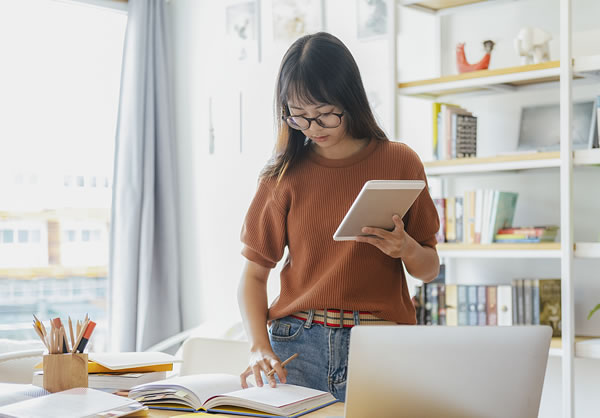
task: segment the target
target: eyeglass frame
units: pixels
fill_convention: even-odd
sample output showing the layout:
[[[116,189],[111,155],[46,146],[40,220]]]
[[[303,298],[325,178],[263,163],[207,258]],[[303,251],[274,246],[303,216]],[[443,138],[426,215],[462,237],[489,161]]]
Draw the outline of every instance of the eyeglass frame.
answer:
[[[332,129],[336,128],[340,126],[342,122],[342,118],[345,114],[345,109],[341,113],[329,112],[323,113],[318,116],[314,118],[309,118],[304,116],[298,115],[300,116],[285,115],[285,114],[280,117],[284,120],[289,127],[296,130],[301,130],[301,131],[310,129],[313,120],[314,121],[323,128],[328,129]],[[321,116],[326,115],[330,115],[328,114],[333,114],[339,118],[339,123],[336,127],[331,127],[323,126],[318,120]],[[291,126],[288,121],[289,118],[301,118],[305,119],[308,123],[308,127],[302,129],[298,129]]]

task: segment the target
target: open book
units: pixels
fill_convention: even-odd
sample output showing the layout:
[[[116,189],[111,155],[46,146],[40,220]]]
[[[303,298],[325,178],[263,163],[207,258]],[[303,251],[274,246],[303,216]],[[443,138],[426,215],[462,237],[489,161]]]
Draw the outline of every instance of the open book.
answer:
[[[136,386],[129,393],[129,397],[151,408],[196,411],[203,410],[207,412],[269,417],[273,415],[277,416],[296,417],[337,402],[335,398],[330,393],[299,386],[284,384],[279,384],[274,389],[267,385],[260,387],[241,388],[239,376],[223,374],[198,374],[196,375],[182,376]]]

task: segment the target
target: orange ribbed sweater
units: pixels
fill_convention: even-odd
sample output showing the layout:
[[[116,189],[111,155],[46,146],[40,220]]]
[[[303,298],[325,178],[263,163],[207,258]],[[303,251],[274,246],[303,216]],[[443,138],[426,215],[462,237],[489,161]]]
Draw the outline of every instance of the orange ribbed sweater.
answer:
[[[402,261],[388,256],[370,244],[351,241],[333,241],[333,234],[366,181],[393,179],[426,179],[422,163],[415,152],[405,144],[389,141],[371,140],[367,146],[348,158],[332,160],[308,150],[302,159],[289,169],[277,185],[276,179],[262,179],[246,216],[241,235],[244,245],[242,253],[246,258],[263,266],[273,268],[282,257],[287,245],[289,252],[280,276],[281,283],[280,294],[269,309],[268,319],[280,318],[301,310],[329,308],[368,311],[381,318],[404,324],[416,324],[415,311],[408,292]],[[403,218],[406,232],[422,245],[436,247],[435,233],[439,228],[438,216],[433,202],[426,187]]]

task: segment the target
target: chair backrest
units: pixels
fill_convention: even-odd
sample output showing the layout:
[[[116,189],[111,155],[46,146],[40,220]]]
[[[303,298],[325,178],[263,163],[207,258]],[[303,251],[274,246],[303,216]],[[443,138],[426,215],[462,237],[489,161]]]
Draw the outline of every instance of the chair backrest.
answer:
[[[17,341],[4,339],[0,339],[0,382],[7,383],[32,383],[34,367],[37,363],[41,362],[44,349],[44,347],[41,341]]]
[[[180,376],[202,373],[224,373],[238,375],[242,373],[248,366],[249,347],[249,342],[236,340],[219,339],[200,337],[192,337],[185,341],[182,347],[182,361],[180,372]]]

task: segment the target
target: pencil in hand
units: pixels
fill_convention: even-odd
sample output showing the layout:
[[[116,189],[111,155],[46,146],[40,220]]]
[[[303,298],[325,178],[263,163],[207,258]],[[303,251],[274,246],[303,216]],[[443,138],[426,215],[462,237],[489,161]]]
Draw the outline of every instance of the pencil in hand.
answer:
[[[281,363],[281,366],[284,367],[292,360],[298,357],[299,353],[295,353],[287,359]],[[268,377],[272,376],[275,372],[275,369],[271,369],[266,375]]]

